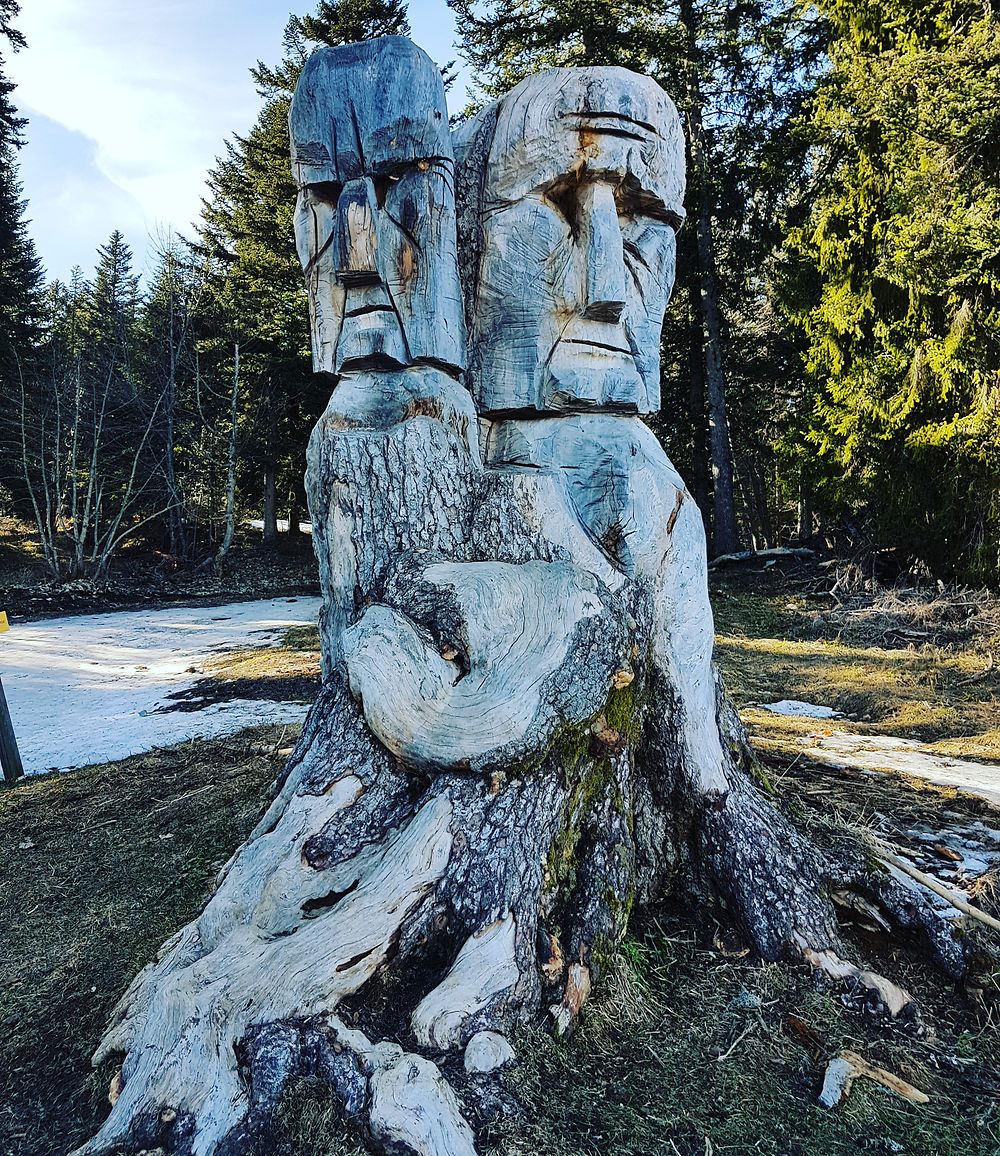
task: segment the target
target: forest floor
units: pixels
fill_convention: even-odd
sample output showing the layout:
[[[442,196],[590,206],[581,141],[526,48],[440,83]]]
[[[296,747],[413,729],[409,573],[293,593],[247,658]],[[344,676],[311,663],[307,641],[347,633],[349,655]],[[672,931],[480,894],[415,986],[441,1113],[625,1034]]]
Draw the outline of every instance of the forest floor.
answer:
[[[519,1064],[504,1078],[524,1109],[517,1117],[477,1121],[483,1156],[749,1156],[845,1156],[862,1152],[944,1156],[994,1156],[1000,1149],[1000,981],[994,972],[976,990],[960,992],[862,921],[845,929],[859,956],[911,990],[921,1003],[930,1033],[924,1039],[864,1019],[802,967],[762,963],[734,952],[722,912],[663,908],[634,927],[616,972],[605,978],[573,1038],[558,1043],[542,1029],[526,1031],[518,1042]],[[199,911],[216,871],[251,830],[294,737],[294,727],[259,727],[226,738],[194,741],[59,776],[42,776],[0,792],[0,1072],[0,1155],[55,1156],[92,1133],[105,1112],[110,1068],[92,1074],[88,1062],[114,1001],[163,940]],[[997,915],[1000,812],[979,796],[867,767],[837,768],[813,757],[825,732],[910,739],[948,757],[998,761],[1000,605],[968,592],[828,594],[834,583],[811,565],[762,572],[730,571],[715,578],[718,658],[784,805],[821,837],[832,826],[874,831],[923,868]],[[293,1088],[260,1156],[355,1156],[363,1151],[324,1090],[304,1082]],[[826,1061],[846,1048],[904,1078],[930,1096],[928,1104],[912,1104],[861,1078],[841,1108],[823,1109],[816,1103]],[[830,707],[850,717],[831,721],[772,715],[760,707],[784,698]],[[261,654],[250,651],[215,673],[219,680],[274,676]],[[316,639],[305,631],[294,639],[303,673]]]
[[[125,544],[108,578],[100,582],[83,579],[58,584],[47,577],[35,531],[26,523],[0,514],[0,611],[6,611],[13,619],[30,620],[67,613],[91,613],[174,605],[214,605],[239,599],[255,599],[285,595],[319,595],[319,584],[315,557],[309,535],[280,533],[276,548],[263,548],[261,530],[251,523],[240,526],[221,575],[214,575],[209,568],[183,564],[138,542]]]

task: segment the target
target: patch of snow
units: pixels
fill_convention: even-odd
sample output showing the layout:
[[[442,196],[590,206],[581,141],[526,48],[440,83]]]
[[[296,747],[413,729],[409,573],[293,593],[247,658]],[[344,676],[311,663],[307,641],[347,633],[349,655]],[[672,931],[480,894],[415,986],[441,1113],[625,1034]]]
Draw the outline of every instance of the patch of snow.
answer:
[[[816,734],[801,740],[811,758],[836,766],[844,766],[879,772],[897,772],[922,779],[937,785],[952,787],[983,797],[995,805],[1000,804],[1000,766],[984,764],[940,755],[930,750],[918,741],[889,736],[860,735],[835,730],[830,734]]]
[[[250,519],[245,523],[255,530],[263,531],[264,524],[262,519]],[[299,523],[300,533],[312,535],[312,521],[303,521]],[[279,532],[287,532],[289,525],[288,519],[279,519],[276,520],[276,527]]]
[[[25,769],[29,775],[113,760],[192,738],[224,735],[252,725],[295,722],[304,717],[308,708],[300,703],[236,700],[213,704],[200,711],[156,713],[164,696],[189,688],[202,676],[198,666],[208,658],[235,649],[278,645],[288,627],[316,624],[320,598],[275,598],[216,607],[174,608],[74,616],[14,625],[0,640],[0,671]]]
[[[838,719],[844,717],[842,713],[828,707],[795,700],[783,700],[770,704],[760,704],[760,709],[766,710],[777,715],[803,717],[819,719]]]

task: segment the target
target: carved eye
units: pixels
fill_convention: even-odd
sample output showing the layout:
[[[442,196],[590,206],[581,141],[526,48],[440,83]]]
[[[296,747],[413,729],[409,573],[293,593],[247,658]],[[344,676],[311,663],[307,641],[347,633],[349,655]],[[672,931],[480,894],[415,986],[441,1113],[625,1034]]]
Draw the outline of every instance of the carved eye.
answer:
[[[391,174],[380,174],[372,178],[376,199],[377,206],[381,209],[385,206],[387,195],[391,186],[399,181],[399,176]]]
[[[334,206],[338,204],[343,187],[339,182],[331,181],[316,183],[309,186],[309,192],[314,200]]]

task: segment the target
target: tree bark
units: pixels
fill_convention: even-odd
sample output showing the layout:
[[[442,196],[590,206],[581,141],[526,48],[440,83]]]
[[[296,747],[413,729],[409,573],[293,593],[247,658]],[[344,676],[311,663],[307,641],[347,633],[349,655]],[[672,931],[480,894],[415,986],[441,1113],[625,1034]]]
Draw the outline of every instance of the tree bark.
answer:
[[[315,340],[338,372],[335,391],[307,446],[307,492],[322,588],[323,685],[266,815],[226,867],[204,912],[163,947],[122,998],[95,1059],[123,1057],[109,1119],[81,1153],[240,1156],[258,1143],[289,1079],[304,1074],[328,1082],[376,1151],[424,1156],[475,1156],[469,1109],[499,1095],[492,1072],[514,1056],[507,1038],[520,1023],[547,1015],[556,1033],[569,1030],[625,934],[631,911],[679,890],[689,903],[720,899],[748,942],[765,960],[788,956],[850,983],[889,1015],[914,1015],[906,992],[847,959],[829,892],[852,893],[927,942],[949,975],[963,974],[967,946],[929,900],[853,846],[825,858],[768,795],[714,667],[703,518],[643,418],[657,361],[638,348],[629,373],[625,347],[593,339],[625,340],[626,236],[609,181],[580,182],[574,230],[555,219],[556,254],[579,240],[585,247],[563,262],[583,287],[557,376],[541,378],[558,408],[517,405],[537,349],[518,344],[525,302],[508,285],[517,244],[537,240],[538,213],[512,217],[480,264],[483,284],[497,288],[496,379],[461,379],[458,277],[447,298],[415,296],[411,327],[381,294],[434,252],[455,272],[449,165],[439,164],[437,214],[420,218],[432,163],[447,161],[446,110],[437,68],[410,44],[372,42],[329,52],[339,80],[322,101],[308,84],[298,90],[309,116],[296,153],[299,169],[340,157],[344,136],[321,148],[311,127],[352,129],[360,165],[369,110],[380,112],[370,142],[378,152],[416,128],[423,134],[402,190],[383,186],[381,169],[331,190],[324,175],[301,201],[296,227],[306,270],[331,262],[312,290],[328,292],[329,319],[351,325]],[[574,98],[598,122],[628,108],[609,138],[615,148],[651,122],[634,99],[644,91],[671,140],[675,179],[682,149],[675,111],[647,77],[617,89],[593,74]],[[653,284],[634,221],[627,221],[637,324],[649,321]],[[403,59],[437,94],[409,127],[403,114],[415,88],[394,60]],[[397,194],[414,228],[437,222],[418,245],[398,220],[379,232],[376,215]],[[672,277],[673,237],[657,219],[646,249]],[[450,360],[425,354],[402,363],[415,333],[431,352],[436,328],[450,329]],[[524,294],[555,265],[521,253]],[[351,112],[330,121],[354,75]],[[540,80],[550,99],[566,77],[560,73]],[[581,129],[579,167],[596,156]],[[404,258],[379,272],[389,244]],[[348,309],[347,288],[371,295]]]

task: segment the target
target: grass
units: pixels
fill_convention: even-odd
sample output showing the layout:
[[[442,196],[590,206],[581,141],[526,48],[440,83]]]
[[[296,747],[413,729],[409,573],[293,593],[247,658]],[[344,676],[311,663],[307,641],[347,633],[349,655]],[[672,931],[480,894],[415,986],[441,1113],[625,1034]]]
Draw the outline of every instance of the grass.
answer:
[[[629,943],[621,968],[604,986],[570,1045],[560,1045],[541,1031],[520,1040],[521,1064],[508,1079],[525,1107],[525,1117],[499,1129],[498,1156],[544,1152],[557,1156],[643,1156],[650,1153],[701,1156],[708,1152],[770,1156],[807,1156],[889,1151],[957,1156],[994,1155],[1000,1145],[998,1102],[967,1083],[971,1073],[982,1074],[976,1063],[966,1066],[965,1083],[941,1065],[940,1055],[963,1051],[993,1065],[999,1058],[993,1028],[964,1028],[961,1015],[937,999],[938,1039],[923,1043],[895,1033],[876,1035],[803,972],[782,966],[724,959],[712,948],[709,934],[693,935],[688,917],[666,917]],[[899,1100],[874,1084],[859,1081],[843,1108],[831,1112],[816,1105],[824,1059],[843,1047],[855,1050],[916,1084],[933,1097],[923,1108]],[[818,1064],[785,1028],[791,1014],[808,1023],[824,1041]],[[925,983],[914,973],[911,986],[935,1002]]]
[[[1000,1148],[1000,1045],[994,1012],[977,1010],[903,952],[872,961],[916,994],[935,1033],[924,1041],[867,1023],[802,969],[724,957],[717,949],[711,913],[664,910],[633,930],[618,967],[602,981],[575,1036],[559,1043],[543,1030],[525,1030],[518,1042],[519,1065],[504,1078],[509,1098],[492,1111],[468,1098],[483,1156],[750,1156],[854,1156],[861,1152],[943,1156],[994,1156]],[[20,784],[0,796],[0,1155],[58,1156],[92,1134],[105,1114],[109,1070],[92,1073],[88,1061],[117,998],[165,939],[200,911],[216,872],[252,828],[296,729],[268,727]],[[816,629],[811,599],[784,590],[781,576],[768,576],[766,589],[726,584],[717,596],[720,658],[740,703],[799,696],[872,716],[858,727],[892,727],[925,701],[934,713],[908,725],[965,753],[997,741],[997,729],[982,725],[997,688],[986,679],[959,687],[959,679],[985,665],[975,640],[932,641],[930,650],[873,645],[871,638],[844,636],[833,619]],[[798,799],[805,822],[821,823],[831,812],[860,824],[871,812],[933,822],[945,806],[990,819],[988,804],[942,792],[922,792],[888,776],[847,784],[838,773],[798,762],[780,769],[780,788]],[[302,1080],[288,1092],[274,1129],[256,1156],[361,1156],[363,1149],[324,1088]],[[861,1079],[842,1109],[826,1112],[815,1104],[825,1059],[848,1047],[916,1084],[933,1098],[925,1107],[910,1104]],[[313,677],[316,659],[316,632],[295,628],[276,651],[227,657],[204,672],[222,687],[236,679],[266,683],[278,667],[291,677]],[[788,1030],[790,1014],[810,1024],[822,1042],[813,1055]],[[767,717],[776,733],[790,721]]]
[[[981,1021],[937,980],[900,955],[887,966],[922,1000],[937,1036],[927,1041],[870,1027],[802,969],[725,958],[715,948],[711,917],[661,911],[627,943],[621,965],[602,983],[577,1035],[560,1044],[542,1030],[526,1031],[518,1042],[519,1065],[505,1080],[519,1107],[514,1116],[470,1110],[480,1129],[482,1156],[704,1156],[705,1152],[781,1156],[838,1156],[867,1151],[942,1156],[994,1156],[1000,1143],[1000,1045],[995,1022]],[[65,1152],[94,1130],[105,1112],[110,1069],[92,1073],[88,1061],[116,999],[165,938],[198,913],[216,872],[254,825],[293,729],[259,728],[222,740],[191,743],[67,775],[33,780],[0,793],[0,917],[5,985],[0,1001],[0,1149],[4,1156],[49,1156]],[[324,1088],[302,1081],[289,1091],[273,1132],[257,1156],[360,1156],[363,1149]],[[824,1058],[847,1046],[913,1082],[933,1097],[927,1107],[912,1106],[861,1080],[844,1107],[832,1113],[816,1106]],[[789,1013],[807,1021],[824,1039],[818,1063],[782,1027]]]
[[[199,670],[203,676],[190,687],[167,696],[176,710],[197,711],[211,704],[240,699],[311,703],[315,699],[320,679],[319,630],[313,626],[296,626],[287,629],[278,645],[269,647],[249,647],[224,652],[203,662]]]
[[[778,717],[754,706],[788,697],[831,707],[847,716],[836,727],[857,733],[896,735],[935,744],[943,755],[1000,761],[1000,666],[992,656],[1000,657],[1000,603],[977,599],[978,617],[955,623],[952,601],[938,594],[932,603],[917,594],[908,601],[897,596],[869,599],[869,605],[837,610],[824,596],[789,588],[787,577],[772,575],[720,578],[714,597],[717,631],[716,654],[729,689],[754,735],[781,744],[817,730],[816,720]],[[945,622],[936,623],[929,615],[929,604]]]
[[[41,777],[0,792],[0,972],[0,1151],[6,1156],[57,1156],[84,1140],[106,1112],[107,1072],[96,1078],[88,1063],[112,1008],[135,973],[152,958],[162,941],[200,911],[214,875],[252,828],[281,761],[270,753],[293,737],[290,729],[270,726],[221,740],[190,743],[62,776]]]
[[[504,1078],[508,1109],[483,1113],[465,1088],[466,1111],[477,1125],[482,1156],[722,1156],[856,1156],[858,1152],[907,1153],[916,1156],[994,1156],[1000,1147],[1000,1050],[994,1024],[973,1024],[953,996],[942,995],[939,982],[910,966],[907,981],[934,1011],[937,1036],[923,1042],[894,1031],[874,1032],[801,969],[723,958],[713,947],[709,922],[693,933],[689,916],[663,912],[627,942],[619,966],[604,981],[584,1013],[582,1026],[569,1041],[556,1041],[546,1030],[524,1030],[516,1040],[518,1063]],[[276,1129],[259,1156],[362,1156],[363,1150],[325,1091],[305,1081],[289,1093]],[[928,1106],[910,1104],[861,1079],[842,1108],[831,1112],[816,1104],[826,1058],[841,1049],[854,1050],[915,1084],[932,1097]],[[808,1023],[822,1044],[815,1059],[790,1032],[790,1015]]]
[[[294,594],[319,594],[317,565],[309,537],[281,535],[275,548],[263,548],[260,533],[247,526],[239,527],[221,577],[202,565],[215,548],[208,542],[200,542],[192,559],[185,561],[162,553],[141,537],[128,541],[115,556],[106,579],[99,582],[83,579],[63,583],[53,580],[45,569],[36,530],[27,523],[11,517],[0,516],[0,608],[9,612],[13,618],[35,618],[56,614],[97,612],[138,607],[201,602],[211,604],[240,599],[255,599]]]
[[[512,1116],[473,1109],[483,1156],[702,1156],[713,1153],[801,1156],[878,1153],[948,1156],[994,1156],[1000,1146],[1000,1036],[936,979],[899,954],[888,966],[922,1001],[937,1035],[926,1041],[870,1026],[803,970],[724,957],[715,947],[712,917],[662,911],[628,941],[618,968],[600,987],[576,1036],[560,1044],[542,1030],[525,1031],[517,1041],[519,1064],[504,1080],[519,1107]],[[5,1156],[55,1156],[79,1143],[103,1118],[111,1069],[92,1074],[88,1063],[114,1002],[164,939],[199,911],[217,870],[251,829],[282,759],[275,752],[292,740],[292,729],[268,726],[220,740],[188,744],[59,777],[36,779],[0,794],[0,936],[6,985],[0,998],[0,1149]],[[275,1126],[256,1156],[361,1156],[363,1149],[326,1090],[303,1080],[287,1093]],[[928,1091],[932,1103],[910,1105],[861,1080],[842,1109],[826,1112],[815,1104],[825,1058],[846,1046]],[[939,802],[885,780],[876,805],[889,811],[892,796],[931,815]],[[824,1041],[815,1059],[785,1030],[788,1014],[808,1022]]]
[[[9,516],[0,515],[0,572],[6,581],[23,580],[42,562],[42,553],[37,537],[27,523]]]

